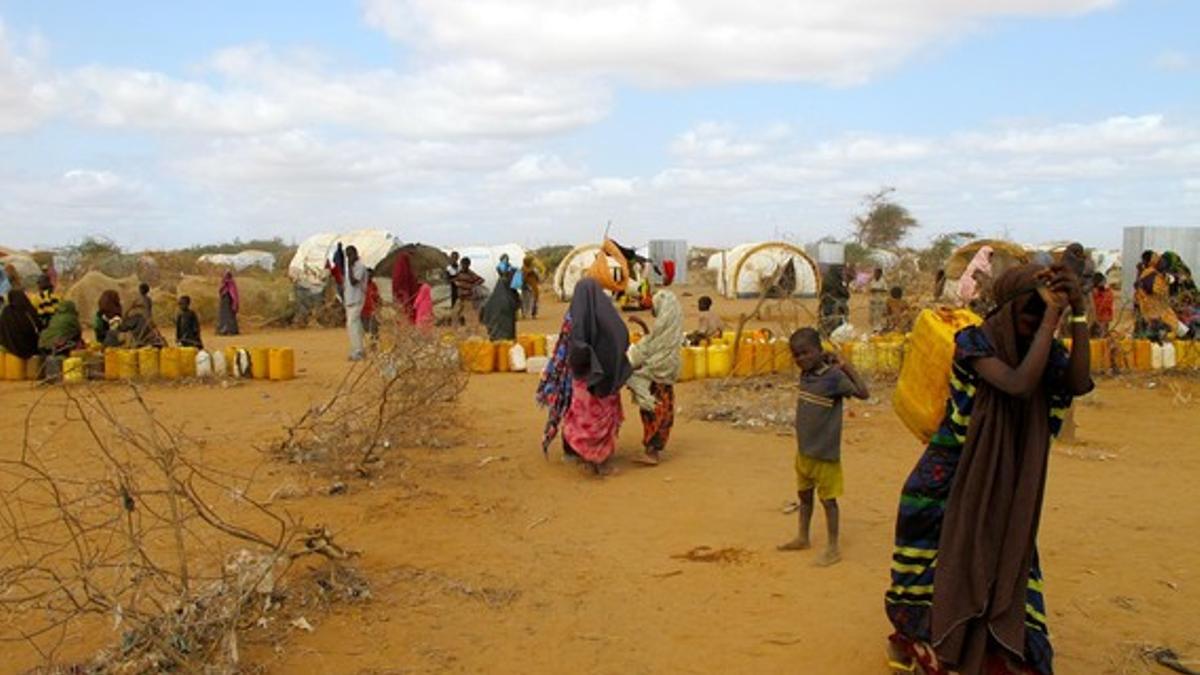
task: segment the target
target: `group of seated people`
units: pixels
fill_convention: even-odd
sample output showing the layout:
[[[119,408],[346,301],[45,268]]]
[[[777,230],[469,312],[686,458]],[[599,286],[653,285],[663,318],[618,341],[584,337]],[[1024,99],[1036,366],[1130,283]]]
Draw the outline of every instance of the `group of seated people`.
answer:
[[[38,356],[62,356],[87,347],[76,302],[62,298],[56,291],[49,274],[39,276],[36,293],[28,294],[20,288],[19,281],[11,286],[0,305],[0,348],[22,359]],[[118,292],[109,288],[100,295],[92,324],[96,343],[105,348],[163,347],[167,344],[155,325],[152,313],[153,304],[147,284],[141,283],[135,300],[125,309]],[[188,296],[178,298],[178,311],[175,321],[176,345],[203,348],[199,319]],[[6,275],[11,280],[14,276],[11,270]]]

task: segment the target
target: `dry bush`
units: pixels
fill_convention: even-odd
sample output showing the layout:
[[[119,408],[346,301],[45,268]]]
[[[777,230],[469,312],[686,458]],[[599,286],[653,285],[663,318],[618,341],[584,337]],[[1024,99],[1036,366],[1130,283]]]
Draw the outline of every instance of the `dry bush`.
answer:
[[[444,444],[441,435],[453,430],[457,408],[456,403],[467,382],[467,376],[460,366],[456,346],[457,334],[420,331],[397,321],[390,307],[381,311],[380,338],[364,360],[352,366],[325,402],[310,409],[291,427],[276,447],[277,452],[292,462],[319,464],[335,475],[344,471],[367,477],[380,469],[396,449]]]
[[[336,546],[326,528],[305,531],[289,515],[252,497],[254,478],[209,467],[198,461],[195,444],[159,422],[136,388],[129,387],[130,401],[112,405],[114,389],[64,389],[63,419],[43,425],[47,437],[35,438],[34,414],[51,411],[45,396],[27,413],[21,446],[0,462],[0,642],[22,643],[42,656],[47,672],[236,672],[239,666],[239,634],[285,623],[279,620],[289,603],[309,597],[295,560],[314,555],[330,568],[320,574],[330,584],[346,578],[339,565],[349,554]],[[78,665],[62,666],[63,658],[81,659],[79,640],[111,629],[114,643]]]

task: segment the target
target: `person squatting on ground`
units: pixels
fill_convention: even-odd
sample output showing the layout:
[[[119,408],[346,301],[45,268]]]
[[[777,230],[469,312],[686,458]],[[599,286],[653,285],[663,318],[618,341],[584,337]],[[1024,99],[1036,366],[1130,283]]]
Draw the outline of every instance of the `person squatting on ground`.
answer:
[[[176,344],[180,347],[192,347],[203,350],[203,345],[199,318],[195,311],[191,309],[191,298],[185,294],[178,299],[178,311],[175,321]]]
[[[851,365],[843,362],[836,354],[823,351],[819,334],[814,328],[801,328],[794,333],[788,341],[793,357],[801,372],[795,423],[797,449],[795,464],[799,502],[799,531],[795,539],[778,547],[782,551],[806,550],[811,547],[810,529],[814,508],[814,491],[820,499],[826,515],[828,539],[826,550],[814,562],[819,566],[829,566],[840,561],[838,498],[843,494],[843,472],[841,462],[841,441],[843,421],[843,399],[850,396],[861,399],[870,397],[867,385]]]

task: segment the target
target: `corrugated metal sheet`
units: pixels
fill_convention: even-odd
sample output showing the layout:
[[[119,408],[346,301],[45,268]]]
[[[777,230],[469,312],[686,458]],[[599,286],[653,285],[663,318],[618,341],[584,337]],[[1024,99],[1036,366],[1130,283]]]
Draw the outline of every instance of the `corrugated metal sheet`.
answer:
[[[1173,251],[1182,257],[1185,263],[1195,270],[1200,264],[1200,227],[1130,227],[1124,229],[1124,238],[1122,252],[1122,297],[1131,298],[1133,294],[1133,286],[1137,273],[1137,266],[1144,250],[1152,250],[1158,253]]]
[[[674,261],[676,269],[674,284],[682,285],[688,282],[688,243],[684,240],[651,240],[648,246],[650,259],[661,268],[661,263],[666,260]],[[654,281],[660,285],[663,279],[659,278]]]

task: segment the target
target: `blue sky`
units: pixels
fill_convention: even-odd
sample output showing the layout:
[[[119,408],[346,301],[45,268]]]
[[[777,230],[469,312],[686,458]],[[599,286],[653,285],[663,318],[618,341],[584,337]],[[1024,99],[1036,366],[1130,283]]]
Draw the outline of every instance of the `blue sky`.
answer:
[[[314,232],[384,226],[406,239],[451,244],[508,242],[530,245],[593,239],[607,221],[628,241],[671,236],[716,246],[782,235],[800,241],[845,234],[864,194],[889,184],[923,224],[912,244],[944,231],[971,230],[1034,242],[1070,238],[1116,247],[1124,225],[1195,225],[1200,193],[1200,4],[1189,0],[847,0],[841,3],[689,0],[491,0],[367,0],[361,3],[0,2],[0,246],[60,245],[97,233],[130,247],[160,247],[264,236],[298,240]]]

